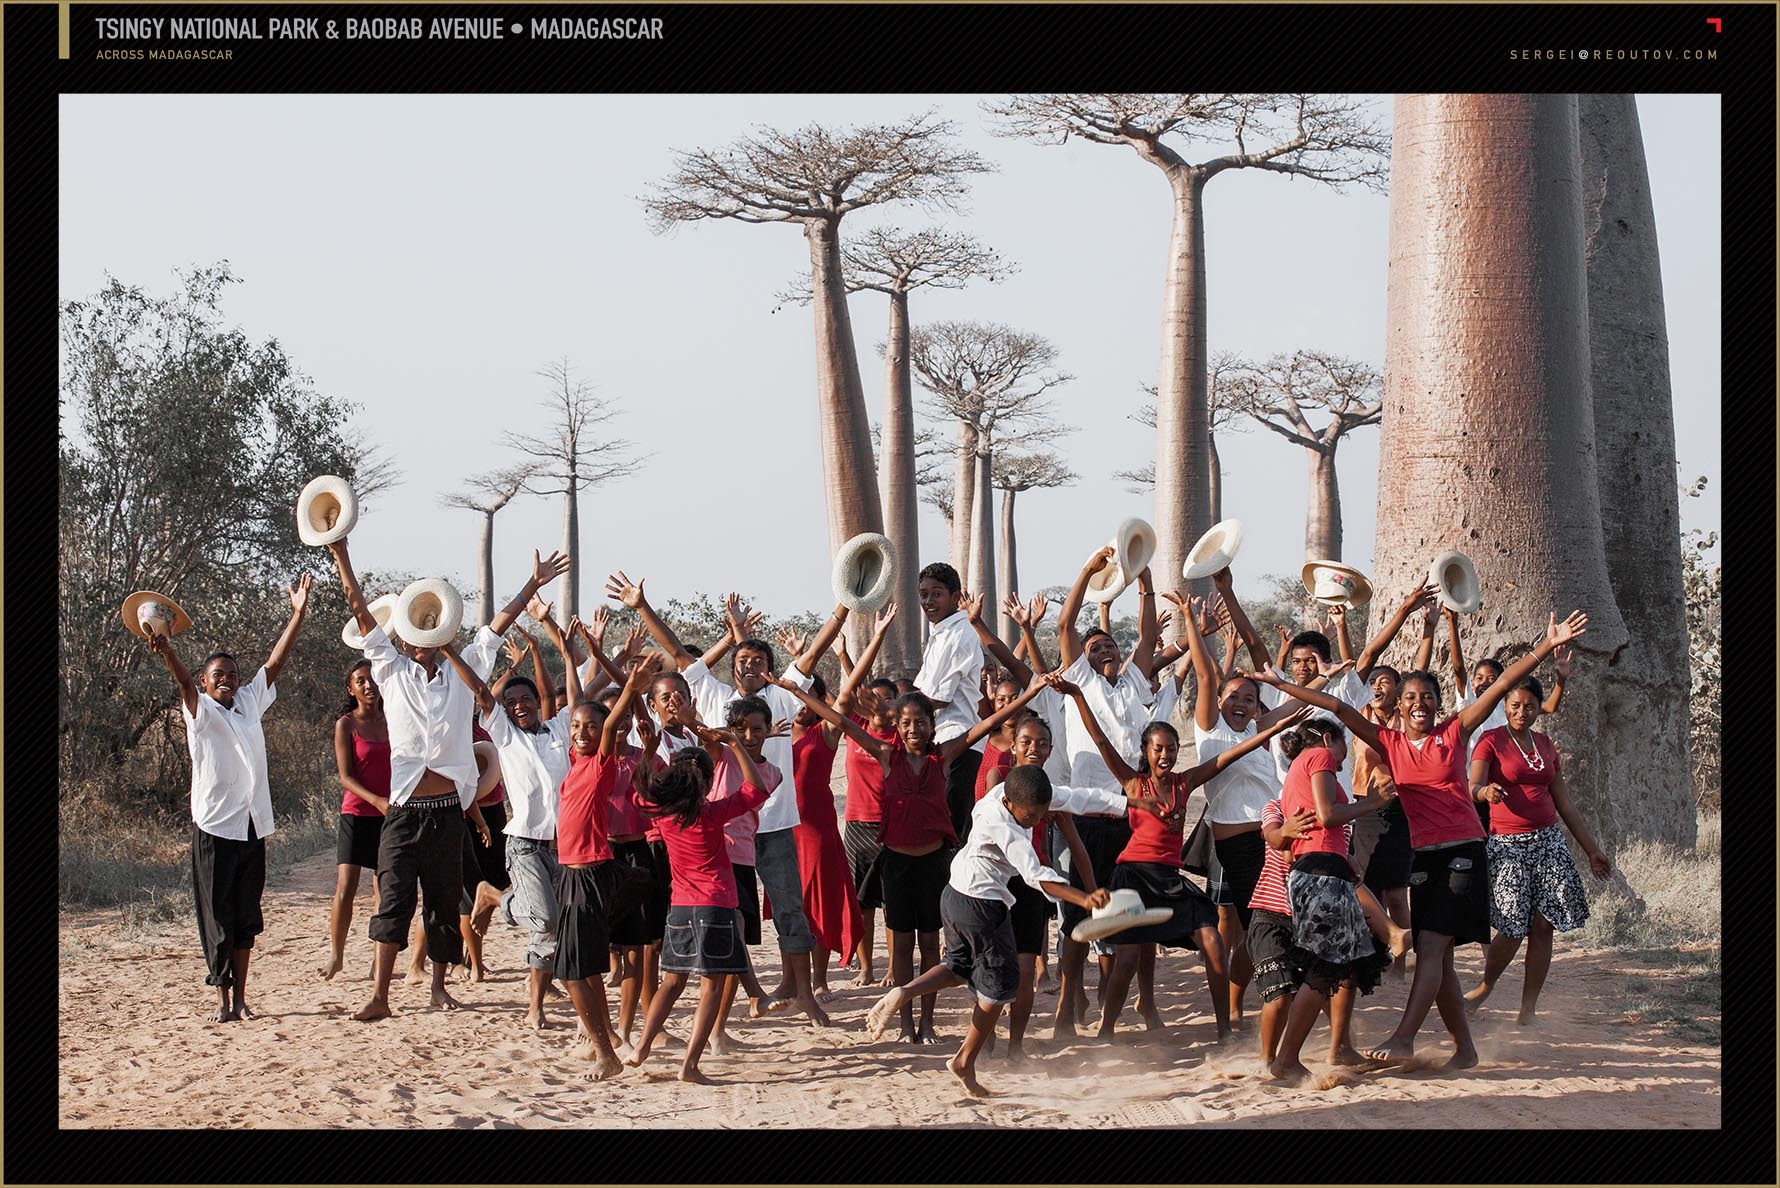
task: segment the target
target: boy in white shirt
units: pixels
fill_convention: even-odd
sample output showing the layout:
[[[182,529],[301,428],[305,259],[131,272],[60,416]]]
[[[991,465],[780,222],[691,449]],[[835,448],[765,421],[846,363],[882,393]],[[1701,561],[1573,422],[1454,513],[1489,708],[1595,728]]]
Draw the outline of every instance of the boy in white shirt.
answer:
[[[962,582],[956,570],[948,564],[937,561],[919,571],[917,590],[920,606],[931,628],[921,666],[912,683],[933,706],[935,727],[934,746],[967,733],[980,719],[977,709],[984,662],[982,645],[962,603]],[[977,772],[982,762],[982,743],[963,751],[946,770],[947,801],[955,833],[962,838],[969,826]]]
[[[247,978],[254,938],[264,929],[261,903],[265,879],[265,838],[274,831],[262,715],[277,697],[276,682],[303,623],[312,578],[305,574],[289,592],[292,615],[261,669],[247,686],[241,688],[236,658],[223,651],[207,657],[196,684],[165,636],[150,631],[145,640],[149,650],[162,658],[179,688],[191,762],[192,868],[198,927],[208,971],[206,983],[218,989],[217,1023],[255,1017],[247,1002]]]
[[[875,1038],[883,1034],[905,1000],[968,982],[976,994],[969,1030],[959,1051],[947,1065],[971,1096],[986,1094],[974,1075],[976,1057],[992,1035],[1002,1007],[1015,1000],[1020,975],[1010,910],[1014,897],[1007,884],[1016,876],[1048,895],[1088,910],[1106,906],[1110,897],[1106,889],[1085,892],[1069,885],[1063,876],[1040,862],[1029,836],[1047,811],[1125,814],[1132,806],[1159,813],[1161,806],[1153,800],[1128,800],[1122,792],[1088,788],[1054,788],[1040,766],[1014,767],[1000,787],[976,803],[966,844],[954,857],[941,904],[946,946],[940,963],[881,997],[868,1013],[867,1030]]]

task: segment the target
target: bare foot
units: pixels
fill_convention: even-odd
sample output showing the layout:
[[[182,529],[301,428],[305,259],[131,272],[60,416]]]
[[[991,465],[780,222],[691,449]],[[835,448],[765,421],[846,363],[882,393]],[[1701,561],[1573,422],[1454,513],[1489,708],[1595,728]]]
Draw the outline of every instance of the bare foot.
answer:
[[[448,993],[442,986],[431,991],[431,1004],[434,1009],[443,1010],[455,1010],[460,1008],[461,1004]]]
[[[825,1028],[832,1025],[830,1018],[819,1004],[816,996],[812,996],[809,1001],[799,1004],[814,1027]]]
[[[1369,1063],[1368,1059],[1349,1044],[1331,1052],[1330,1059],[1331,1063],[1338,1066],[1359,1066]]]
[[[711,1042],[712,1049],[715,1054],[726,1057],[736,1055],[753,1050],[754,1045],[742,1041],[725,1032],[713,1036]]]
[[[1517,1025],[1524,1027],[1533,1025],[1536,1020],[1536,1008],[1523,1007],[1517,1015]]]
[[[1140,1012],[1145,1024],[1146,1030],[1158,1033],[1165,1033],[1167,1029],[1159,1012],[1156,1008],[1152,1007],[1146,1011]]]
[[[1036,985],[1036,993],[1043,995],[1052,995],[1057,993],[1060,984],[1056,976],[1048,973],[1044,978],[1039,979]]]
[[[1023,1042],[1010,1042],[1005,1058],[1011,1063],[1023,1063],[1026,1059],[1026,1054],[1024,1049]]]
[[[485,962],[475,962],[466,968],[466,980],[476,983],[485,982],[489,971]]]
[[[1390,929],[1387,941],[1388,949],[1393,962],[1402,957],[1413,947],[1413,935],[1410,929],[1400,927],[1393,924]]]
[[[878,988],[883,988],[887,989],[891,987],[895,984],[892,975],[888,972],[876,981],[875,986]]]
[[[1464,995],[1465,1010],[1468,1016],[1474,1016],[1489,998],[1493,988],[1486,984],[1481,983]]]
[[[1479,1059],[1475,1047],[1467,1046],[1456,1052],[1446,1063],[1444,1067],[1447,1071],[1458,1071],[1468,1069],[1478,1065]]]
[[[410,967],[405,976],[406,984],[413,986],[423,986],[430,985],[430,974],[423,965]]]
[[[343,968],[343,954],[330,952],[320,963],[317,970],[322,980],[328,981]]]
[[[922,1023],[915,1039],[916,1043],[924,1045],[938,1045],[941,1041],[933,1030],[931,1022]]]
[[[238,1002],[235,1005],[233,1013],[234,1017],[240,1020],[252,1020],[258,1018],[257,1013],[252,1010],[245,1002]]]
[[[1398,1042],[1394,1041],[1384,1046],[1364,1051],[1364,1055],[1367,1059],[1389,1065],[1400,1065],[1409,1063],[1414,1057],[1414,1042]]]
[[[619,1075],[626,1065],[613,1053],[603,1053],[592,1050],[592,1046],[588,1045],[590,1050],[585,1058],[593,1062],[594,1067],[583,1075],[583,1079],[593,1081],[604,1081]]]
[[[224,1005],[218,1005],[212,1015],[209,1021],[220,1023],[235,1021],[236,1016],[232,1009]]]
[[[647,1053],[633,1049],[630,1054],[621,1057],[622,1063],[628,1067],[636,1068],[641,1066],[647,1058]]]
[[[535,1011],[528,1008],[525,1016],[527,1025],[534,1030],[543,1030],[552,1026],[541,1008]]]
[[[544,995],[546,1000],[552,1000],[561,1001],[567,998],[566,993],[556,984],[554,980],[546,981]]]
[[[1240,1014],[1231,1016],[1228,1022],[1228,1027],[1231,1032],[1242,1033],[1246,1031],[1246,1023],[1244,1017]]]
[[[371,1021],[388,1017],[392,1014],[386,997],[374,997],[350,1017],[355,1021]]]
[[[976,1097],[993,1096],[975,1079],[974,1070],[963,1064],[960,1055],[953,1056],[947,1063],[947,1067],[957,1078],[968,1095]]]
[[[1051,1038],[1054,1045],[1060,1045],[1075,1042],[1079,1036],[1073,1023],[1059,1023],[1054,1025]]]
[[[867,1016],[866,1027],[868,1033],[873,1039],[881,1038],[906,998],[906,994],[901,987],[893,987],[870,1008]],[[907,1035],[911,1040],[913,1035]]]
[[[1282,1082],[1295,1085],[1310,1075],[1310,1070],[1296,1059],[1287,1060],[1282,1056],[1274,1061],[1269,1070],[1272,1077]]]
[[[472,930],[478,935],[485,935],[495,909],[500,904],[502,892],[491,884],[485,881],[478,884],[475,900],[471,915]]]
[[[714,1083],[695,1066],[689,1067],[683,1066],[678,1076],[679,1081],[695,1084],[708,1085]]]

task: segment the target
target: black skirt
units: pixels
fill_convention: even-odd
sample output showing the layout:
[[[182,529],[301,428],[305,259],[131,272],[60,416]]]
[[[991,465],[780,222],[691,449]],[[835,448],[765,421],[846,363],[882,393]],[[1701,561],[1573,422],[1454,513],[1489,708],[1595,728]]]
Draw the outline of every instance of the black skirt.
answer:
[[[1137,891],[1148,908],[1167,908],[1173,912],[1173,918],[1166,922],[1127,929],[1107,938],[1116,945],[1152,943],[1196,950],[1199,945],[1195,934],[1204,927],[1217,927],[1217,909],[1210,899],[1178,869],[1161,863],[1122,862],[1116,864],[1108,886],[1109,891],[1129,888]]]
[[[1489,944],[1491,902],[1486,842],[1482,838],[1456,846],[1415,852],[1410,885],[1412,925],[1417,933],[1424,931],[1451,936],[1456,944]]]
[[[661,939],[660,925],[651,933],[647,906],[656,896],[656,878],[653,855],[648,841],[640,840],[613,843],[614,858],[619,867],[613,902],[608,916],[610,945],[614,947],[643,945]]]
[[[375,870],[377,865],[377,852],[384,820],[383,815],[360,815],[341,813],[339,819],[336,842],[336,865],[348,865]]]
[[[610,970],[609,941],[606,904],[611,892],[616,864],[610,861],[589,866],[561,866],[555,890],[558,902],[556,947],[553,972],[557,978],[569,981],[602,976]]]

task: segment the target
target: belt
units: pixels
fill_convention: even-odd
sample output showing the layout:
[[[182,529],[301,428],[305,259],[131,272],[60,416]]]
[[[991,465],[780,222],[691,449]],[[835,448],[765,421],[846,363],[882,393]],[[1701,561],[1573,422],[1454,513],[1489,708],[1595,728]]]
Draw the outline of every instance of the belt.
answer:
[[[461,809],[461,800],[456,793],[424,798],[412,798],[400,807],[419,809],[440,809],[449,807]]]

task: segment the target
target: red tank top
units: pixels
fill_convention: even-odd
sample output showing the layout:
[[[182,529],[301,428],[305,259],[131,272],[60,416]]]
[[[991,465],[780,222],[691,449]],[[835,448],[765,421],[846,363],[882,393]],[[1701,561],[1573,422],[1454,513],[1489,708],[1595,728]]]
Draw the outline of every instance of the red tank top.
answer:
[[[368,740],[359,735],[351,720],[351,713],[343,716],[353,737],[354,777],[371,792],[387,797],[391,778],[391,743],[387,740]],[[345,816],[382,816],[378,809],[348,789],[343,787],[341,811]]]

